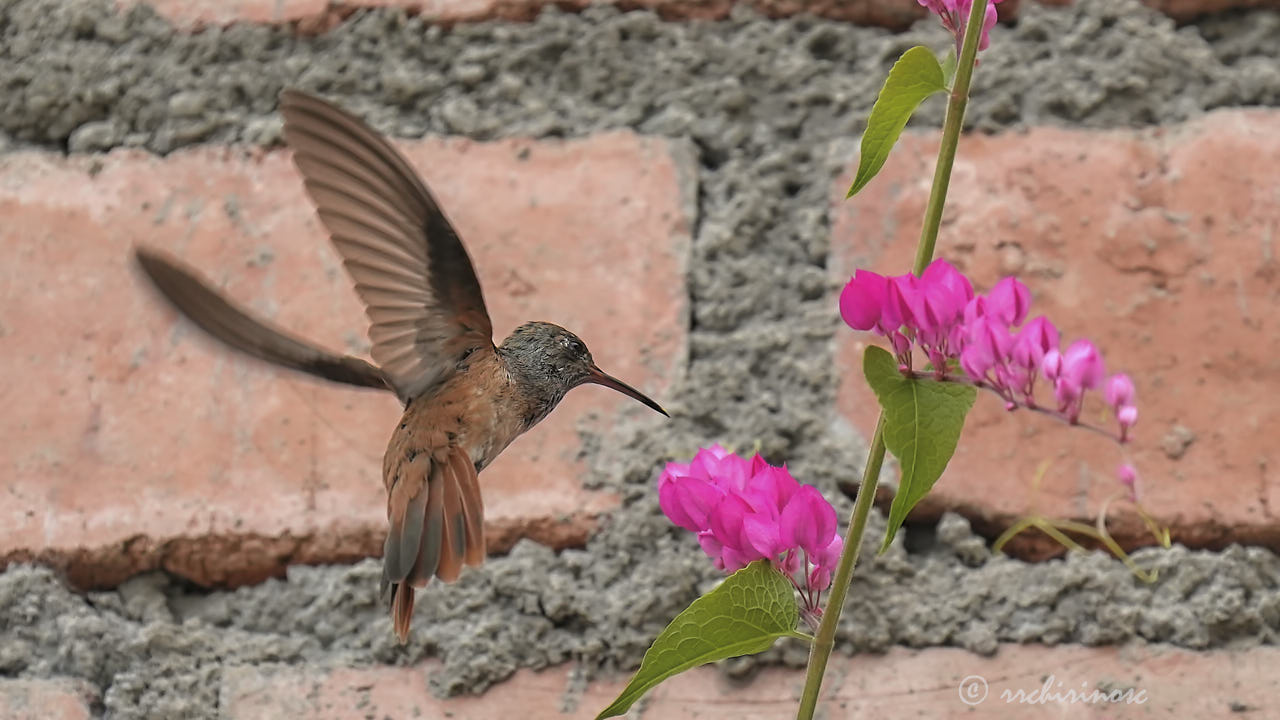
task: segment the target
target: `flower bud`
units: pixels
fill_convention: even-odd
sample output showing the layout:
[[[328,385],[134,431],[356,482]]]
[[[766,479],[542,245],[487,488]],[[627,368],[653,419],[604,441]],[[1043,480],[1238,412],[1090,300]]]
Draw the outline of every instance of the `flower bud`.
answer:
[[[1123,406],[1132,405],[1135,393],[1134,385],[1128,375],[1123,373],[1117,373],[1109,378],[1106,385],[1105,394],[1106,402],[1118,412]]]

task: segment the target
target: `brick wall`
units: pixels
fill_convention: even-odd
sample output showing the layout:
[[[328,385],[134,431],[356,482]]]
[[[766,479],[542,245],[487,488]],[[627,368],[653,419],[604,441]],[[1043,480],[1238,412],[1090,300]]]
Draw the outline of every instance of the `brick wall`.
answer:
[[[0,5],[0,75],[10,98],[0,106],[0,332],[8,378],[0,384],[0,452],[7,468],[0,518],[0,717],[139,717],[594,716],[664,622],[714,577],[691,542],[659,518],[649,485],[659,465],[710,441],[760,447],[849,508],[834,489],[854,476],[875,415],[855,360],[865,340],[834,325],[834,294],[855,266],[895,273],[907,265],[928,188],[939,111],[927,107],[881,176],[856,203],[843,201],[861,120],[889,59],[908,44],[942,38],[913,0],[619,3],[618,9],[529,2],[326,3],[321,0],[123,3],[22,0]],[[1145,688],[1148,717],[1207,717],[1272,707],[1280,537],[1269,506],[1280,487],[1274,443],[1280,383],[1274,236],[1280,223],[1280,75],[1267,49],[1280,40],[1277,2],[1146,2],[1187,27],[1129,2],[1090,0],[1059,10],[1005,0],[1003,34],[981,67],[971,121],[961,152],[939,250],[985,285],[1016,271],[1067,335],[1093,337],[1112,365],[1137,377],[1143,412],[1136,452],[1147,504],[1186,549],[1138,556],[1162,567],[1163,583],[1142,588],[1110,559],[1021,563],[977,550],[1033,506],[1087,521],[1101,508],[1115,461],[1093,442],[980,402],[946,478],[914,518],[921,547],[899,546],[866,567],[850,602],[884,620],[843,633],[845,649],[887,651],[840,659],[825,704],[830,717],[1110,717],[1111,708],[966,706],[954,694],[964,676],[983,675],[993,691],[1036,688],[1046,675]],[[670,424],[599,388],[581,389],[483,474],[492,563],[424,596],[410,646],[395,646],[375,590],[385,513],[379,460],[400,408],[391,396],[324,385],[222,351],[154,297],[128,261],[135,243],[163,247],[196,265],[227,293],[286,327],[339,351],[367,354],[363,314],[278,139],[275,92],[296,83],[335,98],[390,134],[430,184],[472,250],[499,336],[524,319],[550,319],[579,331],[600,364],[673,410]],[[748,686],[753,661],[698,671],[657,691],[645,717],[780,717],[793,707],[804,652],[775,649]],[[1112,528],[1129,548],[1147,543],[1134,516],[1119,513]],[[1046,457],[1055,469],[1035,498],[1028,477]],[[1046,545],[1028,542],[1018,552],[1042,560]]]

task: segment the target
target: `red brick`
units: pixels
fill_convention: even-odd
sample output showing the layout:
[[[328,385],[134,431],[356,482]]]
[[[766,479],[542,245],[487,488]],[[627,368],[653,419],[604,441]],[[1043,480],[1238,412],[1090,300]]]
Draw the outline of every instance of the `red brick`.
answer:
[[[401,407],[392,395],[326,385],[240,357],[207,339],[158,300],[130,265],[134,242],[170,249],[194,264],[237,299],[330,348],[366,351],[364,314],[285,153],[204,148],[159,158],[128,150],[90,158],[20,152],[0,157],[0,245],[10,252],[0,289],[0,333],[5,337],[8,382],[0,386],[0,451],[12,468],[0,521],[0,559],[36,558],[68,566],[78,585],[112,584],[132,572],[161,565],[203,584],[250,581],[280,571],[285,562],[331,562],[380,553],[386,513],[380,459]],[[403,145],[459,228],[476,262],[499,340],[524,319],[551,319],[580,333],[601,366],[661,399],[684,365],[687,303],[685,285],[691,175],[679,146],[618,131],[572,142],[424,140]],[[605,431],[619,412],[652,412],[602,387],[571,392],[558,411],[514,445],[482,475],[488,528],[497,550],[525,534],[556,545],[583,541],[595,515],[617,503],[611,494],[583,491],[578,423]]]
[[[1280,7],[1280,0],[1141,0],[1144,4],[1177,20],[1190,20],[1205,14],[1238,9],[1263,8],[1273,8]],[[1038,0],[1046,5],[1070,5],[1073,0]]]
[[[1161,647],[1094,648],[1004,645],[994,657],[981,657],[953,647],[918,650],[895,648],[886,654],[834,658],[828,670],[819,712],[830,718],[931,719],[976,718],[999,720],[1228,717],[1234,707],[1264,712],[1273,705],[1280,687],[1272,669],[1280,657],[1276,648],[1198,653]],[[528,720],[588,719],[611,702],[626,683],[623,679],[590,684],[582,693],[573,690],[572,667],[562,666],[539,672],[523,671],[479,696],[437,700],[427,690],[427,677],[436,664],[405,668],[385,667],[331,670],[237,668],[224,671],[220,705],[230,720],[264,720],[281,717],[308,717],[325,720],[372,717],[475,718],[519,717]],[[792,716],[803,684],[802,671],[768,668],[744,682],[728,680],[719,670],[704,666],[669,679],[649,694],[642,709],[631,712],[630,717],[713,720],[761,720]],[[1086,703],[1071,700],[1065,691],[1124,690],[1133,689],[1134,704]],[[987,687],[987,699],[971,706],[960,701],[960,684],[969,677],[969,687]],[[1031,695],[1052,677],[1051,689],[1062,694],[1052,702],[1037,702],[1042,695]]]
[[[1026,133],[963,138],[937,254],[954,262],[985,289],[1006,273],[1020,274],[1034,293],[1033,314],[1046,313],[1069,340],[1085,335],[1100,345],[1110,371],[1127,371],[1136,379],[1141,415],[1132,456],[1143,477],[1146,506],[1175,528],[1175,539],[1194,546],[1256,541],[1280,548],[1280,532],[1271,505],[1280,506],[1280,459],[1274,437],[1280,421],[1280,346],[1275,238],[1280,222],[1276,191],[1280,158],[1279,112],[1233,110],[1168,130],[1095,132],[1040,128]],[[1122,456],[1114,444],[1039,416],[1007,415],[995,398],[984,393],[970,417],[955,457],[923,513],[955,508],[989,527],[999,527],[1037,506],[1046,513],[1086,519],[1098,512],[1101,501],[1115,490],[1114,471]],[[936,152],[936,134],[906,134],[882,174],[855,200],[834,200],[833,267],[843,282],[857,265],[897,275],[910,267]],[[860,375],[861,344],[875,339],[843,328],[838,333],[842,381],[838,401],[841,410],[864,433],[872,429],[877,408]],[[1055,461],[1036,502],[1030,489],[1034,469],[1045,458]],[[1130,514],[1116,528],[1131,541],[1144,537]],[[1196,438],[1184,451],[1177,441],[1183,427]],[[843,198],[848,179],[835,184],[833,196]],[[1107,424],[1100,406],[1085,415]]]
[[[527,21],[551,5],[565,9],[582,9],[600,0],[169,0],[116,0],[121,8],[147,3],[177,25],[188,29],[211,25],[228,25],[234,22],[273,23],[297,22],[305,32],[324,32],[358,9],[372,7],[400,7],[435,22],[448,24],[498,18]],[[925,10],[914,0],[605,0],[627,8],[638,7],[650,9],[669,19],[719,19],[727,16],[735,4],[746,4],[769,16],[784,17],[805,13],[865,25],[904,29],[925,15]],[[1181,20],[1190,19],[1202,14],[1239,8],[1280,7],[1280,0],[1143,0],[1147,5]],[[1021,0],[1006,0],[999,8],[1002,20],[1015,19]],[[1043,0],[1046,5],[1067,5],[1071,0]]]
[[[83,680],[67,678],[37,679],[0,679],[0,718],[7,720],[87,720],[92,717],[91,706],[98,698],[98,691]]]
[[[360,8],[399,7],[432,21],[447,24],[491,19],[530,20],[549,5],[565,9],[581,9],[597,3],[593,0],[347,0],[340,2],[326,0],[149,0],[117,0],[117,5],[123,8],[142,3],[148,4],[177,25],[188,29],[211,25],[226,25],[236,22],[272,23],[297,22],[304,31],[323,32]],[[607,0],[629,8],[638,7],[651,9],[668,18],[677,19],[697,18],[714,19],[726,17],[735,3],[745,3],[773,17],[808,13],[869,25],[905,28],[926,13],[915,0],[631,0],[627,1]]]

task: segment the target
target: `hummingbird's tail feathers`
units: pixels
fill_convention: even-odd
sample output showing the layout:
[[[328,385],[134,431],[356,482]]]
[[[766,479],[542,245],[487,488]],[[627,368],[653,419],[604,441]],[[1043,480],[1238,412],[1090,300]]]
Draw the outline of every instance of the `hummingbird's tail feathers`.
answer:
[[[413,613],[415,592],[413,586],[403,582],[392,586],[393,599],[391,611],[395,633],[400,643],[404,644],[407,642]]]
[[[397,635],[403,641],[407,636],[411,620],[414,587],[424,587],[433,575],[445,583],[455,581],[465,565],[480,565],[486,556],[483,528],[483,510],[476,469],[465,451],[457,445],[442,444],[435,452],[420,451],[396,470],[388,501],[389,532],[384,547],[383,591],[390,587],[391,613]]]
[[[165,298],[178,310],[206,332],[228,346],[262,360],[338,383],[393,391],[383,373],[375,366],[359,358],[339,355],[325,350],[254,317],[234,304],[176,259],[153,249],[138,247],[135,251],[136,260],[146,276]]]
[[[452,582],[458,578],[463,566],[466,535],[465,516],[460,488],[452,463],[447,463],[440,475],[441,494],[442,536],[438,565],[435,572],[436,576],[444,582]]]
[[[479,566],[486,558],[486,546],[483,521],[483,502],[478,480],[478,474],[474,464],[464,451],[459,448],[449,458],[448,467],[457,485],[459,490],[459,509],[452,512],[446,507],[447,516],[461,518],[463,536],[462,547],[463,562],[471,566]]]

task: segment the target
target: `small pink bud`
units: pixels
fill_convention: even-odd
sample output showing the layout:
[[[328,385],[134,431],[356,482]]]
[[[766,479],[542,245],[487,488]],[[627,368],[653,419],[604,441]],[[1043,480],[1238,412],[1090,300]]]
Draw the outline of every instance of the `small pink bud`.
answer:
[[[889,336],[894,349],[895,355],[902,359],[910,356],[912,346],[909,339],[899,331],[893,331]]]
[[[1137,502],[1139,492],[1138,477],[1137,470],[1131,465],[1126,463],[1119,465],[1117,473],[1118,479],[1121,485],[1125,487],[1129,490],[1129,496],[1132,501]]]
[[[832,579],[832,573],[830,568],[823,566],[815,566],[807,578],[807,585],[812,591],[819,592],[829,587]]]
[[[1122,440],[1127,440],[1129,432],[1137,422],[1138,416],[1138,409],[1133,405],[1127,405],[1121,407],[1116,414],[1117,420],[1121,428],[1121,434]]]
[[[1135,393],[1134,385],[1128,375],[1123,373],[1117,373],[1108,379],[1105,391],[1105,398],[1107,403],[1118,411],[1124,406],[1132,405]]]

